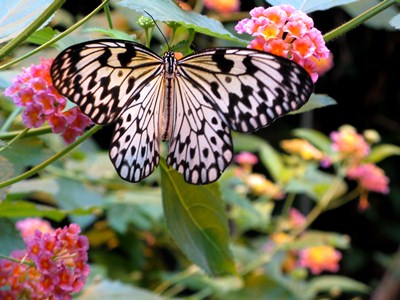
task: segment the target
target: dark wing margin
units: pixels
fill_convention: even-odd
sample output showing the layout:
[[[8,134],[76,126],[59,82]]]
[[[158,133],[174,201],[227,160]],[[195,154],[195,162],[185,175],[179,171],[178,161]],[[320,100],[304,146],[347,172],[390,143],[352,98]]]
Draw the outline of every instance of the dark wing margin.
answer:
[[[189,78],[200,86],[208,96],[215,110],[219,111],[221,116],[233,130],[241,132],[251,132],[269,125],[276,119],[290,112],[298,109],[307,102],[313,90],[313,83],[308,73],[299,65],[287,59],[256,50],[241,48],[218,48],[216,49],[209,49],[193,55],[188,56],[178,62],[179,76]]]
[[[59,93],[78,105],[82,112],[98,124],[104,125],[113,123],[130,103],[134,97],[148,82],[162,72],[162,58],[143,46],[133,42],[109,39],[92,41],[74,45],[61,52],[55,59],[51,68],[51,75],[54,86]]]

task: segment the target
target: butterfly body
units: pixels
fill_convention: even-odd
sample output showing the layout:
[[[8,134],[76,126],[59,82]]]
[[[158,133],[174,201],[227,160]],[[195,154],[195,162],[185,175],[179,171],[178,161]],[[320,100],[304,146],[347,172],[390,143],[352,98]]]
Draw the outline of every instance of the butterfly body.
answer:
[[[173,52],[167,51],[163,57],[164,68],[163,72],[164,82],[165,89],[164,87],[165,95],[163,96],[162,111],[160,125],[161,138],[163,141],[167,141],[171,135],[172,127],[173,108],[174,92],[174,80],[176,76],[176,69],[177,61]]]
[[[160,161],[160,140],[168,140],[167,163],[183,175],[186,181],[195,184],[205,184],[217,180],[233,158],[231,131],[250,132],[269,125],[277,118],[299,108],[308,100],[313,88],[312,80],[304,69],[291,61],[260,51],[243,48],[222,48],[210,49],[176,60],[172,52],[168,52],[162,57],[137,43],[118,40],[97,40],[72,46],[60,53],[53,63],[51,73],[54,85],[59,92],[78,105],[82,111],[96,123],[103,125],[116,123],[109,154],[118,174],[127,181],[136,182],[150,175]]]

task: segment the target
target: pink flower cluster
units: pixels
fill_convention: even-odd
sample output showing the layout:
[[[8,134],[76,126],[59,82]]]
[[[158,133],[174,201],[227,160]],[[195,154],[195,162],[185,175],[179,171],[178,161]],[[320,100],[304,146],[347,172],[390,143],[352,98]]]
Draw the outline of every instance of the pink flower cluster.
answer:
[[[339,262],[342,257],[341,253],[337,250],[331,246],[325,245],[320,245],[322,246],[317,246],[303,249],[299,251],[299,260],[298,262],[299,266],[305,267],[310,269],[311,273],[315,275],[319,274],[323,271],[337,272],[339,269]]]
[[[348,179],[355,180],[357,181],[362,190],[359,207],[362,210],[366,209],[369,205],[367,199],[368,193],[369,191],[385,194],[389,193],[389,179],[385,174],[385,172],[373,163],[366,163],[365,160],[370,152],[371,151],[371,147],[364,136],[360,134],[350,125],[344,125],[337,131],[332,132],[330,136],[332,143],[332,148],[338,155],[337,159],[343,163],[346,168],[346,175]]]
[[[42,59],[40,65],[32,65],[28,68],[24,68],[22,73],[14,78],[12,85],[5,90],[4,94],[12,98],[14,102],[17,106],[24,107],[22,114],[23,123],[29,128],[36,128],[41,126],[47,121],[51,127],[53,132],[61,135],[66,143],[72,143],[77,137],[81,135],[86,127],[92,124],[91,120],[76,107],[74,107],[67,111],[63,111],[66,106],[66,98],[60,95],[53,86],[50,74],[50,68],[52,63],[52,59],[46,60]]]
[[[353,127],[349,126],[343,126],[337,131],[335,131],[330,134],[330,138],[332,142],[332,149],[340,154],[345,159],[349,158],[353,160],[360,160],[364,158],[369,154],[370,150],[370,146],[362,135],[357,133]]]
[[[251,19],[247,18],[240,21],[235,27],[236,31],[241,34],[246,32],[255,38],[250,42],[249,48],[261,50],[270,53],[290,59],[297,63],[306,69],[315,83],[318,79],[317,66],[316,61],[329,59],[330,51],[326,46],[324,40],[320,31],[314,27],[313,20],[304,13],[296,10],[292,5],[281,5],[268,8],[260,7],[256,7],[250,11]]]
[[[31,299],[35,300],[54,299],[72,299],[71,294],[78,292],[82,289],[90,270],[89,266],[87,263],[88,258],[87,253],[89,247],[87,237],[80,235],[80,227],[76,224],[72,224],[63,228],[58,228],[52,232],[43,233],[37,229],[32,236],[28,236],[24,238],[27,249],[13,251],[11,257],[20,261],[20,263],[3,259],[0,260],[0,287],[8,287],[0,289],[0,299]]]
[[[389,185],[389,180],[382,169],[371,163],[364,163],[359,165],[349,168],[347,172],[347,177],[351,179],[357,180],[363,188],[369,191],[372,191],[384,194],[387,194],[389,191],[388,183]]]
[[[332,141],[332,149],[339,154],[339,159],[343,160],[348,164],[347,175],[349,179],[357,180],[362,188],[368,191],[372,191],[385,194],[389,192],[389,180],[382,169],[371,163],[364,163],[363,159],[367,157],[371,150],[370,146],[363,135],[359,134],[352,126],[346,125],[339,128],[339,130],[331,133],[330,137]]]

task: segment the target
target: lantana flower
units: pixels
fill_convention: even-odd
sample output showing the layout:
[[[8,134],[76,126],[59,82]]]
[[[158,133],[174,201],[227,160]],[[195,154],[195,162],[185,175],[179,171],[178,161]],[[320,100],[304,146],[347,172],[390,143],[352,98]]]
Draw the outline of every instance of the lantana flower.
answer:
[[[305,160],[321,160],[324,158],[324,154],[318,149],[309,142],[303,139],[294,138],[296,139],[284,140],[281,142],[281,146],[286,152],[299,155],[301,157]]]
[[[342,257],[341,253],[337,250],[331,246],[325,245],[313,247],[303,249],[299,251],[299,258],[298,262],[299,266],[307,268],[315,275],[319,274],[324,271],[337,272],[339,269],[339,262]]]
[[[297,63],[306,69],[315,83],[318,78],[317,66],[314,60],[328,59],[330,54],[329,50],[326,46],[321,32],[315,28],[313,20],[304,13],[297,10],[291,5],[281,5],[267,8],[261,7],[256,7],[250,11],[251,18],[247,18],[240,21],[235,27],[236,31],[240,34],[245,33],[249,34],[254,38],[250,43],[249,48],[261,50],[270,53],[290,59]]]
[[[87,238],[80,234],[80,229],[78,225],[74,224],[60,228],[55,229],[49,228],[46,222],[41,223],[36,220],[30,219],[18,224],[16,228],[22,228],[22,235],[27,248],[24,250],[16,250],[11,253],[11,257],[22,262],[20,263],[4,259],[0,259],[0,287],[8,287],[8,289],[0,289],[0,299],[31,299],[35,300],[54,299],[72,299],[71,294],[81,291],[88,275],[90,271],[89,265],[87,263],[88,258],[87,253],[89,247]],[[39,225],[39,228],[45,228],[46,233],[36,229],[32,235],[27,235],[26,228],[30,223],[32,226]]]
[[[283,198],[284,194],[280,186],[267,179],[264,175],[255,173],[254,173],[246,175],[243,179],[244,181],[250,189],[251,193],[252,193],[257,196],[261,196],[264,195],[273,199],[278,200]]]
[[[385,172],[374,164],[370,163],[365,163],[351,167],[347,171],[347,178],[355,180],[358,182],[362,189],[360,197],[359,206],[358,206],[361,211],[363,211],[369,207],[368,197],[369,191],[385,194],[389,193],[389,178],[385,174]]]
[[[29,128],[36,128],[41,126],[47,121],[51,127],[53,132],[61,135],[67,144],[72,143],[77,137],[81,135],[86,127],[92,124],[92,121],[76,107],[70,109],[65,112],[66,104],[66,98],[60,95],[53,86],[50,74],[50,69],[53,59],[42,59],[40,64],[36,65],[32,65],[28,68],[24,68],[22,74],[16,76],[13,80],[11,86],[4,90],[4,94],[12,98],[16,105],[24,108],[22,115],[24,125]]]
[[[240,7],[240,1],[238,0],[204,0],[204,5],[207,9],[216,11],[223,14],[227,14],[233,12],[238,11]]]
[[[347,158],[353,160],[358,161],[364,158],[369,154],[370,150],[370,145],[366,141],[364,137],[355,130],[355,128],[349,125],[345,125],[340,127],[338,131],[335,131],[330,134],[330,137],[332,141],[332,149],[340,154],[343,158]]]

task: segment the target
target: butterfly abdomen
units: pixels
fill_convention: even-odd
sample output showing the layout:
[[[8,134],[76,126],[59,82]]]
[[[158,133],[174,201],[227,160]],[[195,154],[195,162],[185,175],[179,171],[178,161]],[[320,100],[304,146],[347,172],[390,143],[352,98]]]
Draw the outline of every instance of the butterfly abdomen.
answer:
[[[164,78],[164,95],[162,95],[161,107],[160,124],[160,135],[162,140],[168,140],[171,135],[173,119],[174,102],[174,81],[176,77],[176,59],[173,52],[166,52],[163,58],[164,64],[163,76]]]

